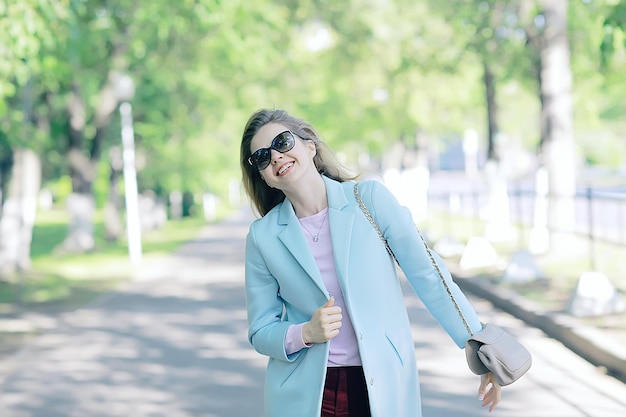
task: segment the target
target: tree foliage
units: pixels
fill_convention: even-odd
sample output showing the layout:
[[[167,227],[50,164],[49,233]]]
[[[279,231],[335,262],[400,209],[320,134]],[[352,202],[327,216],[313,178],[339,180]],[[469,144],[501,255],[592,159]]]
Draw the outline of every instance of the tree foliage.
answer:
[[[44,175],[47,183],[71,172],[66,155],[71,142],[67,124],[83,121],[81,153],[108,159],[109,148],[120,145],[116,97],[108,104],[108,119],[102,105],[117,73],[129,74],[137,84],[133,104],[137,148],[142,164],[139,174],[140,188],[156,190],[164,195],[173,190],[212,191],[226,198],[229,179],[239,179],[238,147],[241,130],[249,114],[261,107],[282,107],[313,122],[333,147],[351,156],[353,165],[359,153],[382,154],[397,140],[412,146],[419,131],[435,142],[462,136],[468,127],[486,137],[485,102],[482,86],[483,66],[488,63],[496,78],[501,130],[519,137],[530,148],[538,146],[537,91],[533,81],[533,60],[523,35],[522,0],[427,1],[331,2],[316,0],[242,1],[194,0],[138,2],[127,0],[24,0],[0,4],[0,129],[0,150],[6,157],[15,146],[26,145],[45,156]],[[577,142],[590,161],[616,166],[623,163],[609,143],[620,137],[624,108],[624,2],[604,0],[570,2],[569,30],[574,76],[574,102]],[[606,151],[589,147],[592,137],[606,137]],[[71,116],[67,108],[82,101],[82,113]],[[99,127],[103,130],[101,143],[96,141]]]

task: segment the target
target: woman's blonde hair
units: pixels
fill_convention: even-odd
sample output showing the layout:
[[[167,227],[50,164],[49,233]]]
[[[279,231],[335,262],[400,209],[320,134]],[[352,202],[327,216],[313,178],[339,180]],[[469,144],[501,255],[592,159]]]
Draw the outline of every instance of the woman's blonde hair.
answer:
[[[299,118],[293,117],[285,111],[280,109],[261,109],[252,114],[246,124],[242,137],[240,153],[240,161],[242,170],[244,187],[254,207],[262,217],[267,214],[271,209],[284,200],[285,194],[280,190],[267,186],[257,169],[248,163],[248,159],[251,155],[250,145],[253,137],[263,126],[269,123],[275,123],[283,125],[301,139],[313,141],[317,150],[313,160],[318,172],[330,178],[340,182],[357,179],[358,175],[351,174],[348,169],[343,166],[332,151],[322,140],[311,124]]]

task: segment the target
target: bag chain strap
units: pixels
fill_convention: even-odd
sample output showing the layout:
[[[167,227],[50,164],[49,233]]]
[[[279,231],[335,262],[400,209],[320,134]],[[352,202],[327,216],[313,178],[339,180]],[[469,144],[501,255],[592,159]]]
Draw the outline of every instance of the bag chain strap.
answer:
[[[474,336],[469,325],[455,299],[449,286],[443,275],[426,242],[418,228],[416,226],[416,230],[422,241],[430,258],[432,264],[436,270],[446,290],[454,305],[457,312],[470,336]],[[388,253],[392,256],[396,263],[400,266],[398,260],[389,245],[385,237],[367,208],[364,203],[360,195],[358,188],[358,183],[355,183],[354,188],[354,195],[359,205],[365,216],[372,225],[378,234],[381,240],[384,244]]]

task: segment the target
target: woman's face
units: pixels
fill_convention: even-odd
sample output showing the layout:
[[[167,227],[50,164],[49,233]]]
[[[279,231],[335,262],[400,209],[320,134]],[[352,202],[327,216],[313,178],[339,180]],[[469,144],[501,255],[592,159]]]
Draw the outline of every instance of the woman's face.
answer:
[[[271,159],[267,167],[259,171],[260,174],[268,186],[282,190],[288,190],[296,185],[300,179],[309,175],[313,172],[317,174],[317,170],[313,162],[313,158],[316,154],[315,145],[312,141],[299,139],[294,133],[295,143],[293,148],[283,153],[279,152],[274,149],[270,149]],[[276,123],[268,123],[259,129],[257,133],[253,136],[250,146],[250,150],[252,154],[262,148],[269,148],[276,136],[288,130],[286,126]]]

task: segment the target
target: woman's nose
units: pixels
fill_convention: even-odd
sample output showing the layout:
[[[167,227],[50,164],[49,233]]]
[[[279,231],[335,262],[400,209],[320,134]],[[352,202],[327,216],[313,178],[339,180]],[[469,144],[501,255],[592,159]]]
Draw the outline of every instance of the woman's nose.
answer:
[[[282,159],[283,155],[283,154],[279,152],[274,149],[271,149],[271,161],[273,165],[277,160]]]

